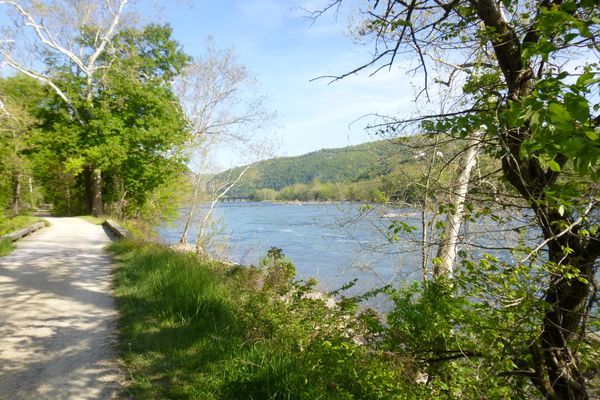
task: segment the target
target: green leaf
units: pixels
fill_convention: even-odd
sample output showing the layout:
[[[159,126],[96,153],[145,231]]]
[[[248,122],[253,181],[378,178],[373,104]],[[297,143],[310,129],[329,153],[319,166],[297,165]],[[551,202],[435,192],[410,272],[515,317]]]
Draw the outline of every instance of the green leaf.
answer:
[[[565,104],[566,109],[571,116],[580,122],[586,122],[590,117],[589,108],[589,104],[587,100],[582,96],[571,93],[567,93],[564,98]]]
[[[563,216],[565,211],[564,205],[561,204],[558,208],[558,210],[557,210],[560,216]]]
[[[568,111],[560,104],[552,102],[548,105],[548,109],[551,114],[550,118],[552,122],[559,124],[570,122],[572,118]]]
[[[586,136],[591,140],[594,141],[598,140],[600,137],[596,131],[591,129],[585,131]]]
[[[588,86],[599,80],[595,78],[595,73],[591,72],[586,72],[582,74],[581,74],[577,80],[576,85],[581,87]]]
[[[554,172],[559,172],[561,171],[561,167],[560,166],[557,162],[553,160],[550,160],[546,162],[546,163],[550,169],[551,170]]]

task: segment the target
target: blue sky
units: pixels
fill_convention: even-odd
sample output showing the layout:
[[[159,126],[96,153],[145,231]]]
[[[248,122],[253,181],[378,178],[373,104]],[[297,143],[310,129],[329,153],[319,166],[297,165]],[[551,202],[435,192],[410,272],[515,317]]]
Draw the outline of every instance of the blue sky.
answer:
[[[172,24],[175,39],[179,41],[187,53],[193,56],[201,56],[204,49],[204,40],[209,34],[213,37],[218,47],[232,47],[239,59],[256,77],[260,85],[259,90],[268,96],[266,106],[278,114],[275,125],[267,134],[279,136],[279,155],[297,155],[327,147],[341,147],[373,140],[364,130],[368,120],[353,121],[368,113],[406,114],[411,107],[412,93],[407,75],[398,67],[370,78],[367,72],[329,85],[327,80],[309,81],[318,76],[345,73],[368,59],[371,48],[354,43],[348,32],[349,16],[342,13],[336,19],[332,13],[312,23],[301,8],[316,9],[325,1],[321,0],[263,0],[191,1],[157,0],[156,6],[162,21]],[[216,160],[224,166],[238,163],[234,155],[223,152]]]

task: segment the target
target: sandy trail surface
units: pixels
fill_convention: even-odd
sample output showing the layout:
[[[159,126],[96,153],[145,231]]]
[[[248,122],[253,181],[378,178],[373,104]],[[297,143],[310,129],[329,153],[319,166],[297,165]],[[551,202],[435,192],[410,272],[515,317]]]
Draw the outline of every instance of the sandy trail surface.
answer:
[[[117,398],[120,378],[115,347],[117,311],[111,292],[111,260],[104,248],[111,240],[102,227],[77,218],[47,218],[51,225],[17,242],[17,250],[5,257],[0,257],[0,399],[110,399]]]

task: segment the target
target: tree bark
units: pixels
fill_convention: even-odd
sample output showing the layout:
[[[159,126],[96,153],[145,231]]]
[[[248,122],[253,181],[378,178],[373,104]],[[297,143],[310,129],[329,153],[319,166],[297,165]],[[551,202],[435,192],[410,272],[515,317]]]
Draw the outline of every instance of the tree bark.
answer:
[[[193,193],[192,202],[191,202],[184,229],[180,238],[180,244],[185,245],[188,243],[187,239],[193,216],[195,210],[197,197],[198,195],[201,178],[201,174],[199,172],[196,177],[195,185]]]
[[[220,187],[213,191],[211,203],[200,225],[196,240],[196,254],[204,254],[207,246],[207,236],[206,231],[213,212],[218,202],[241,180],[244,175],[250,168],[253,164],[249,164],[243,169],[233,181],[229,181]]]
[[[12,211],[15,216],[19,214],[21,210],[21,178],[19,172],[15,172],[13,176],[13,186],[12,207]]]
[[[104,214],[102,194],[102,184],[101,169],[97,167],[91,171],[92,176],[91,177],[91,214],[96,217],[102,216]]]
[[[28,178],[29,192],[30,202],[30,206],[32,209],[36,207],[37,206],[35,200],[33,189],[33,179],[31,175]]]
[[[455,184],[456,190],[452,192],[450,202],[452,208],[446,215],[445,225],[443,235],[438,246],[437,259],[433,267],[433,277],[447,276],[452,277],[456,255],[456,249],[458,242],[458,236],[464,214],[464,206],[469,185],[471,172],[476,164],[476,157],[480,144],[479,144],[481,132],[474,132],[468,142],[467,147],[460,160],[458,175]]]

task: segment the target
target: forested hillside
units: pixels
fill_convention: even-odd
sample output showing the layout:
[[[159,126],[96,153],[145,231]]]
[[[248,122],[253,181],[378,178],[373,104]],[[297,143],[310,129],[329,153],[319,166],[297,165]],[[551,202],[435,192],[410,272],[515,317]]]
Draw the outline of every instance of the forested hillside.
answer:
[[[258,189],[265,188],[279,190],[294,184],[308,184],[316,180],[333,183],[352,182],[390,173],[390,157],[394,154],[403,161],[410,160],[410,154],[405,150],[398,153],[398,147],[389,141],[382,140],[358,145],[332,149],[323,149],[300,156],[275,158],[259,162],[253,165],[251,170],[235,191],[238,195],[247,195]],[[239,167],[219,173],[217,179],[231,175],[235,176],[244,167]]]
[[[398,201],[416,204],[422,197],[427,180],[437,183],[438,189],[449,184],[450,164],[460,150],[455,143],[445,140],[440,136],[416,135],[392,140],[381,140],[358,145],[334,149],[325,149],[295,157],[282,157],[262,161],[250,166],[243,178],[229,193],[230,196],[250,197],[255,200],[310,201],[360,201],[377,202]],[[225,171],[212,178],[212,182],[225,182],[239,175],[246,165]],[[499,165],[483,155],[478,168],[488,171]]]

